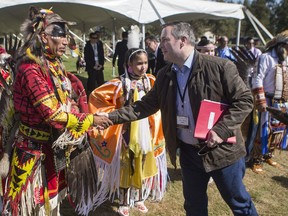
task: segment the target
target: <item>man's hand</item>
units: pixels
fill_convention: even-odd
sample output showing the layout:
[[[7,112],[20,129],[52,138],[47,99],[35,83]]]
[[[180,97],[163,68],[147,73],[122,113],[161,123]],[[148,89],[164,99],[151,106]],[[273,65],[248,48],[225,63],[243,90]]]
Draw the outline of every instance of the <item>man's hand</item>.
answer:
[[[217,133],[212,130],[211,129],[208,133],[207,138],[207,147],[212,148],[216,147],[219,144],[223,142],[223,139],[220,138],[217,134]]]
[[[109,114],[101,112],[103,113],[96,113],[94,114],[94,118],[93,125],[96,126],[97,129],[103,130],[107,128],[112,125],[113,125],[113,123],[108,117],[108,115]]]

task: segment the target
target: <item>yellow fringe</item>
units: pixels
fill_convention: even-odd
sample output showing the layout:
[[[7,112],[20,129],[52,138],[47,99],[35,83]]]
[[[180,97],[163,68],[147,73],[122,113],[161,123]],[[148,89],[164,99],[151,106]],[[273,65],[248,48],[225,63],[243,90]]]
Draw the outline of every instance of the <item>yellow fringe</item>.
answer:
[[[91,114],[87,115],[82,121],[78,121],[80,120],[74,114],[68,113],[68,117],[67,128],[69,131],[73,136],[73,137],[77,139],[86,133],[88,130],[93,124],[93,115]]]
[[[34,60],[37,64],[41,65],[40,59],[36,57],[36,56],[31,53],[31,49],[29,48],[27,48],[26,51],[27,56],[32,60]]]
[[[253,120],[255,125],[257,125],[259,121],[258,115],[258,111],[255,107],[253,110]]]
[[[49,195],[47,187],[45,187],[44,194],[45,207],[46,215],[50,215],[50,210],[51,212],[49,200]]]

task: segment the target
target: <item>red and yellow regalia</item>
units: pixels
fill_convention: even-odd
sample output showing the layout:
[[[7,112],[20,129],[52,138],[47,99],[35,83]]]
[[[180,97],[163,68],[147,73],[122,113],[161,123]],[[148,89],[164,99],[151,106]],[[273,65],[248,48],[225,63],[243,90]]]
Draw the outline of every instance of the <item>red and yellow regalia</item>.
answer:
[[[70,200],[76,207],[77,213],[87,215],[93,204],[93,196],[97,191],[97,175],[93,156],[89,158],[89,146],[87,142],[87,132],[94,124],[94,116],[88,112],[87,99],[85,91],[80,81],[73,75],[66,72],[59,54],[38,38],[44,31],[49,34],[54,43],[62,43],[66,46],[68,34],[67,22],[58,15],[48,10],[38,10],[32,6],[29,17],[22,26],[25,38],[24,46],[19,51],[17,60],[16,77],[13,86],[13,100],[17,126],[17,131],[14,138],[10,169],[7,178],[7,186],[4,196],[4,212],[10,215],[59,215],[60,203],[68,193]],[[46,30],[50,25],[50,31]]]
[[[101,187],[102,193],[99,193],[99,204],[105,200],[107,196],[113,199],[116,191],[119,192],[119,188],[126,188],[133,187],[142,190],[144,199],[147,199],[150,194],[154,200],[162,200],[167,182],[167,171],[164,136],[163,136],[161,120],[161,113],[158,112],[153,115],[141,120],[130,123],[111,126],[103,132],[99,132],[94,129],[90,135],[90,144],[95,155],[96,163],[99,167],[99,172],[101,177]],[[99,112],[110,112],[132,102],[140,99],[154,84],[155,77],[149,74],[145,75],[143,79],[137,80],[130,79],[127,72],[118,79],[114,79],[104,84],[93,91],[89,97],[89,104],[90,112],[94,113]]]

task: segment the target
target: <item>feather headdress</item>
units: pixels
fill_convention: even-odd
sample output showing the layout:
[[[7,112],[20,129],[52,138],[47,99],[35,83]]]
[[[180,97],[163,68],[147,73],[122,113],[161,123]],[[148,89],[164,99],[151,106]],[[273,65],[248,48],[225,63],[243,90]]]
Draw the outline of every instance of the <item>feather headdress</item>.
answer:
[[[24,44],[20,51],[19,55],[21,56],[26,53],[31,59],[32,54],[33,55],[32,59],[36,60],[35,59],[35,57],[40,57],[43,53],[44,46],[41,41],[40,35],[49,25],[57,23],[61,23],[65,24],[65,28],[69,29],[68,28],[68,25],[72,25],[76,23],[70,22],[63,19],[62,17],[55,13],[50,9],[39,9],[33,6],[31,6],[29,10],[29,15],[28,17],[21,26],[20,28],[22,35],[23,33],[24,40]]]
[[[288,44],[288,30],[286,30],[278,34],[271,40],[266,44],[265,51],[267,51],[271,49],[277,45],[278,44]]]
[[[140,42],[140,30],[138,26],[137,25],[133,25],[132,24],[131,29],[128,34],[128,41],[127,45],[128,49],[135,48],[139,48]]]

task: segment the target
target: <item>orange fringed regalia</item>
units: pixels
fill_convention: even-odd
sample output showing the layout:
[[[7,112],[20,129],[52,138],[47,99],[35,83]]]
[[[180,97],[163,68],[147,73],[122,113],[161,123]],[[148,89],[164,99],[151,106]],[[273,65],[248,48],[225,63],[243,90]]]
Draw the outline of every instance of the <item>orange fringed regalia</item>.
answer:
[[[143,196],[146,200],[150,194],[154,200],[158,200],[162,199],[165,191],[167,180],[167,171],[164,136],[162,131],[161,116],[160,110],[156,113],[148,117],[147,121],[149,124],[147,132],[150,133],[152,154],[147,153],[145,157],[145,161],[142,172],[134,175],[139,177],[130,178],[131,174],[131,165],[125,160],[129,157],[128,152],[125,148],[129,145],[130,150],[133,148],[131,143],[132,139],[133,128],[132,123],[129,138],[129,143],[125,140],[124,135],[127,129],[127,124],[122,124],[114,125],[101,132],[95,129],[90,134],[90,144],[94,153],[97,165],[100,166],[99,172],[101,172],[102,178],[101,188],[102,192],[97,199],[100,204],[105,201],[107,196],[113,199],[115,192],[119,190],[119,187],[128,187],[132,186],[136,188],[145,188]],[[125,73],[120,79],[114,79],[104,84],[93,91],[89,97],[89,108],[91,113],[102,112],[111,112],[116,109],[121,108],[127,101],[127,93],[133,84],[128,84],[133,81],[126,82]],[[154,76],[148,74],[144,76],[148,82],[150,87],[153,86],[155,80]],[[142,166],[142,165],[135,160],[135,166]],[[142,160],[142,156],[140,156],[138,162]],[[137,158],[137,153],[134,157]]]

